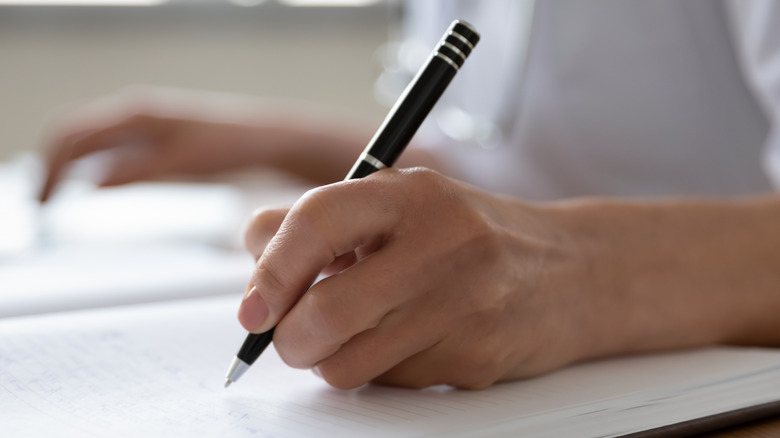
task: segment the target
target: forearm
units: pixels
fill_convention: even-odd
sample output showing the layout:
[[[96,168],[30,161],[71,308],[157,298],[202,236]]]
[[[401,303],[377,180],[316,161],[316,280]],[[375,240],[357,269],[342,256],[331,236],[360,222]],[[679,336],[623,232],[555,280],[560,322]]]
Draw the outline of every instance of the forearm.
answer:
[[[688,200],[637,203],[599,200],[560,203],[547,211],[569,231],[582,260],[585,278],[589,285],[590,319],[582,322],[596,333],[589,348],[590,355],[597,356],[628,352],[720,343],[780,345],[780,227],[777,222],[780,217],[780,198],[766,196],[737,201],[710,201]]]

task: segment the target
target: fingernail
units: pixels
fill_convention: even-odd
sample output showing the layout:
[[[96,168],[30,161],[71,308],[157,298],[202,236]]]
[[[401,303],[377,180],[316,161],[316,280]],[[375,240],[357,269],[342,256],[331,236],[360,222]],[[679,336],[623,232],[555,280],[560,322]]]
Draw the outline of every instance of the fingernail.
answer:
[[[245,329],[251,332],[258,332],[260,328],[267,318],[269,313],[268,307],[260,295],[255,287],[251,287],[245,296],[238,311],[238,319]]]
[[[246,298],[253,289],[255,288],[253,284],[251,283],[249,283],[246,290],[245,289],[244,298],[245,300]]]

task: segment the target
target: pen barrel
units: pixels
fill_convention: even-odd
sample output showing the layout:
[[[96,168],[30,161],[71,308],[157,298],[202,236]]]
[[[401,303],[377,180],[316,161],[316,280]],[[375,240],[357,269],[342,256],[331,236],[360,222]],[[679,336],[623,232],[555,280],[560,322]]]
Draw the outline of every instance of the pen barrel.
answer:
[[[275,328],[273,328],[268,331],[258,334],[250,333],[245,340],[236,356],[248,365],[252,365],[255,361],[271,342]]]
[[[393,165],[425,119],[457,72],[455,68],[437,56],[431,56],[427,64],[410,84],[384,121],[382,126],[367,147],[368,153],[389,167]]]
[[[366,148],[362,158],[355,165],[345,179],[351,179],[364,177],[384,167],[389,167],[394,164],[443,93],[479,40],[479,35],[470,24],[457,20],[452,23],[427,61],[403,92]]]
[[[345,179],[362,178],[384,167],[391,167],[401,154],[412,138],[454,76],[457,70],[438,57],[431,57],[425,67],[410,84],[392,109],[379,129],[366,148],[366,153],[370,156],[376,158],[380,162],[372,164],[363,159],[358,161]]]

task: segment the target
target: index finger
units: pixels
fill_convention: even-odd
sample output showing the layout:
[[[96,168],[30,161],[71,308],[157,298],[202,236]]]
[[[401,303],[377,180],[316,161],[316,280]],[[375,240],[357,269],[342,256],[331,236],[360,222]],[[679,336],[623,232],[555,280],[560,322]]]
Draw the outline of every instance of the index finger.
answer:
[[[361,247],[387,238],[401,218],[399,204],[403,200],[393,188],[400,176],[395,170],[388,169],[363,179],[336,183],[307,192],[292,208],[275,236],[271,239],[256,266],[252,279],[256,291],[245,298],[239,311],[239,320],[246,329],[254,333],[264,332],[275,326],[300,298],[316,278],[320,271],[339,256]]]
[[[45,202],[49,198],[54,188],[60,179],[63,170],[68,163],[91,153],[111,148],[122,143],[123,139],[132,134],[151,130],[154,118],[143,114],[136,114],[116,121],[97,123],[95,127],[84,129],[53,137],[49,147],[46,168],[46,178],[39,195],[39,202]]]

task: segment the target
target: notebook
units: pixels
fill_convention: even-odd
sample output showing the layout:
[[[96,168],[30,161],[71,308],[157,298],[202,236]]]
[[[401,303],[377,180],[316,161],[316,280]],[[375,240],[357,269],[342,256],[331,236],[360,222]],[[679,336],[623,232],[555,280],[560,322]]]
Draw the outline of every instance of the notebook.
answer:
[[[308,371],[288,368],[271,347],[237,383],[223,389],[225,369],[246,334],[234,318],[240,299],[239,295],[197,298],[0,319],[0,433],[10,437],[90,436],[135,437],[161,436],[280,437],[381,437],[456,436],[593,437],[678,435],[705,430],[754,415],[780,410],[780,350],[721,347],[618,358],[580,364],[535,379],[498,384],[484,391],[465,391],[444,387],[415,390],[368,385],[348,391],[334,389]]]

